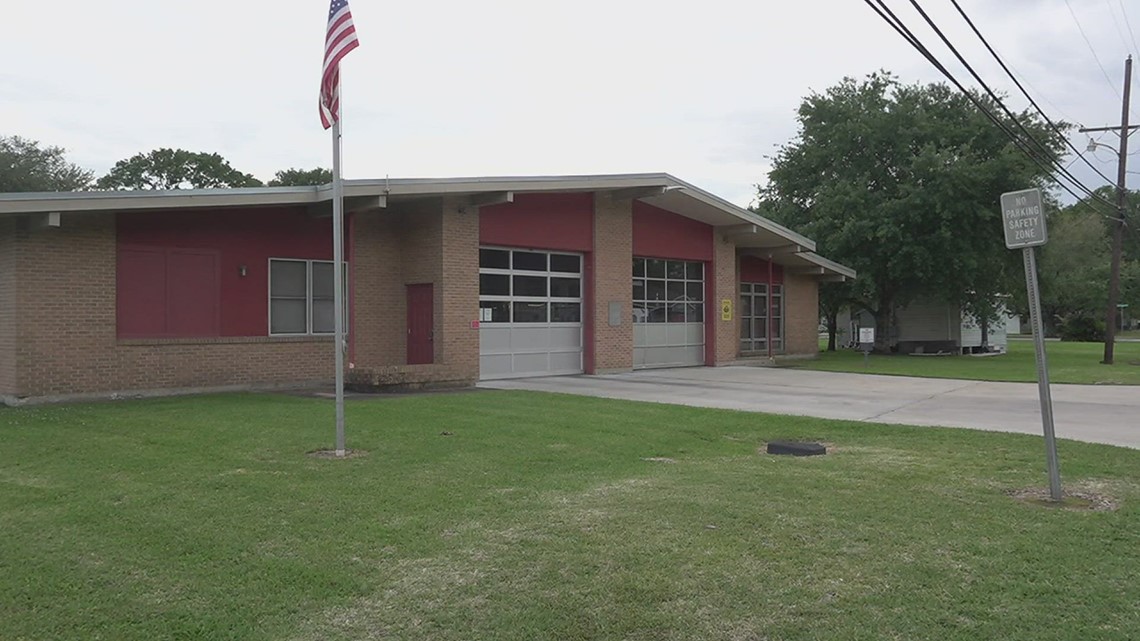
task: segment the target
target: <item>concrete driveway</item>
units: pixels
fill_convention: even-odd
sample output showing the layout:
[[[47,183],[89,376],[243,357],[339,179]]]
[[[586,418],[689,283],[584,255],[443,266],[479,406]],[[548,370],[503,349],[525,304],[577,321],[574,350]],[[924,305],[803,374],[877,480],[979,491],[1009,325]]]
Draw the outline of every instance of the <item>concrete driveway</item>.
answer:
[[[729,366],[717,368],[689,368],[645,371],[605,376],[565,376],[480,382],[482,388],[542,391],[610,398],[860,421],[929,426],[947,426],[1042,435],[1037,384],[987,382],[836,373],[747,366]],[[1062,438],[1140,448],[1140,387],[1073,385],[1052,385],[1056,432]]]

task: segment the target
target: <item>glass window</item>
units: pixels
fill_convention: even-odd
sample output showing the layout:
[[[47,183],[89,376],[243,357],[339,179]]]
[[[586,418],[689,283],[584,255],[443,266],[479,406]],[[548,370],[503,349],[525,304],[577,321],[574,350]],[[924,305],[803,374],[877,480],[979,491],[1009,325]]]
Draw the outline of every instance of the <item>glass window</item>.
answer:
[[[518,323],[543,323],[547,322],[547,303],[543,302],[539,303],[531,302],[515,302],[513,305],[513,322]]]
[[[506,250],[488,249],[480,249],[480,268],[505,269],[510,269],[510,252]]]
[[[482,322],[510,322],[510,303],[505,301],[480,301],[480,310],[487,310],[482,312],[480,318]]]
[[[574,255],[552,254],[550,258],[550,271],[554,272],[573,273],[581,273],[581,257]]]
[[[552,277],[550,280],[550,296],[562,298],[581,298],[581,280],[578,278],[562,278]]]
[[[581,322],[581,303],[553,302],[550,304],[551,312],[551,322]]]
[[[295,261],[275,260],[271,262],[270,277],[270,291],[273,298],[287,297],[304,299],[307,295],[307,261]]]
[[[645,302],[634,301],[632,305],[632,323],[644,323],[648,322],[648,313]]]
[[[686,322],[704,322],[703,304],[697,303],[691,303],[686,305]]]
[[[662,323],[666,322],[666,303],[646,303],[647,318],[647,322],[652,323]]]
[[[648,280],[647,285],[646,300],[655,301],[660,301],[665,299],[666,288],[665,285],[665,281],[657,280]]]
[[[510,296],[510,276],[503,274],[480,274],[480,295],[491,296]]]
[[[669,281],[667,284],[667,299],[671,301],[685,300],[685,281]]]
[[[306,314],[307,316],[306,299],[273,299],[270,306],[270,333],[275,334],[303,334],[307,332]]]
[[[269,334],[325,334],[335,332],[335,289],[333,263],[327,261],[289,260],[270,260],[270,277]],[[345,322],[347,325],[347,295],[346,298]]]
[[[519,276],[513,276],[513,296],[540,297],[545,297],[548,295],[547,286],[548,279],[544,276]]]
[[[686,276],[688,280],[696,280],[703,281],[703,263],[699,262],[688,262],[686,268]]]
[[[761,283],[742,284],[740,313],[741,317],[741,351],[766,351],[769,346],[767,338],[771,335],[772,347],[777,350],[782,350],[783,319],[782,314],[782,286],[773,285],[772,311],[768,310],[767,284]],[[771,318],[769,323],[769,313],[771,313]]]
[[[646,274],[646,260],[641,258],[633,258],[633,275],[636,277],[644,277]]]
[[[513,269],[517,270],[538,271],[547,271],[547,254],[543,253],[532,252],[514,251],[512,263]]]
[[[678,261],[668,261],[667,264],[666,277],[671,280],[684,280],[686,271],[685,263]]]
[[[688,282],[686,285],[686,296],[689,300],[696,301],[704,301],[703,292],[703,283],[699,282]]]
[[[646,285],[644,279],[635,279],[633,281],[633,300],[637,301],[646,299]]]
[[[648,259],[646,262],[646,275],[651,278],[665,278],[666,274],[666,261],[657,259]]]

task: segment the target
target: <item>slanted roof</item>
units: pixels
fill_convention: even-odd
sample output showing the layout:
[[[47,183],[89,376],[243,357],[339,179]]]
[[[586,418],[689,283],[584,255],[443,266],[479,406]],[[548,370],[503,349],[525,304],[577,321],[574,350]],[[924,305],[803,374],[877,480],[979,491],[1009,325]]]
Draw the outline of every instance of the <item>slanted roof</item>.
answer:
[[[814,254],[815,243],[810,239],[746,209],[666,173],[600,175],[497,177],[373,179],[344,181],[346,208],[352,210],[354,202],[375,207],[433,197],[466,197],[477,203],[479,197],[499,195],[508,200],[516,193],[559,192],[607,192],[646,202],[656,207],[714,226],[718,232],[730,236],[738,248],[768,252],[773,261],[786,266],[807,267],[806,273],[843,278],[854,278],[854,271]],[[285,206],[326,206],[332,199],[331,184],[317,187],[280,187],[154,191],[103,191],[0,194],[0,215],[135,211],[205,208]]]

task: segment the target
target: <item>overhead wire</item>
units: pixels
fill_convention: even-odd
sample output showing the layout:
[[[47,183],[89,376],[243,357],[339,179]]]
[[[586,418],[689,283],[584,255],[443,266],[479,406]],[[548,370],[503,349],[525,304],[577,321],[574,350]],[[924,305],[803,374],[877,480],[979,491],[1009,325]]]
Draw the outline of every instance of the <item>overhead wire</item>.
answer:
[[[990,44],[961,6],[958,0],[951,0],[952,4],[971,29],[1033,107],[1040,114],[1047,124],[1065,143],[1075,154],[1081,160],[1109,183],[1113,182],[1111,178],[1102,172],[1082,155],[1080,151],[1048,116]]]
[[[1113,83],[1110,77],[1083,28],[1069,0],[1064,0],[1065,3],[1080,33],[1109,86],[1117,97],[1122,99],[1120,92]]]
[[[1118,0],[1121,12],[1122,15],[1133,44],[1133,49],[1134,53],[1140,54],[1140,45],[1138,45],[1135,35],[1132,29],[1131,22],[1124,5],[1123,0]]]
[[[1104,200],[1091,189],[1086,186],[1068,171],[1061,166],[1059,161],[1053,157],[1052,151],[1037,139],[1020,121],[1017,117],[1004,103],[994,90],[985,82],[928,14],[916,0],[909,0],[911,4],[957,59],[981,86],[989,96],[1029,141],[1033,142],[1049,161],[1051,165],[1080,189],[1085,192],[1091,197]],[[1094,170],[1100,173],[1095,167],[1088,163]],[[1072,145],[1065,139],[1066,144]],[[1105,175],[1105,179],[1111,181]]]
[[[887,5],[884,0],[864,0],[865,3],[925,58],[967,97],[979,111],[1004,132],[1021,151],[1050,177],[1060,187],[1078,200],[1085,199],[1063,182],[1053,175],[1054,167],[1046,165],[1024,141],[999,118],[990,111],[981,100],[966,88],[917,37]],[[1097,196],[1079,181],[1069,175],[1065,176],[1088,196]],[[1051,164],[1059,167],[1059,162],[1052,158],[1050,153]]]
[[[1115,29],[1126,51],[1130,49],[1129,43],[1125,37],[1120,25],[1120,21],[1118,20],[1112,5],[1111,0],[1105,0],[1108,10],[1114,24]]]

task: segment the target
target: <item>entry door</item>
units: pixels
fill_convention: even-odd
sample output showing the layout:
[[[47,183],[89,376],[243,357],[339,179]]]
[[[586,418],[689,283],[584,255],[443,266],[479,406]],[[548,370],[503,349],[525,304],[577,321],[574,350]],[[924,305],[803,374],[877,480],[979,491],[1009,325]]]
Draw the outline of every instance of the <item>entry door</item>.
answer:
[[[430,364],[434,362],[434,330],[433,285],[429,284],[406,285],[407,319],[407,364],[411,365],[422,364]]]

